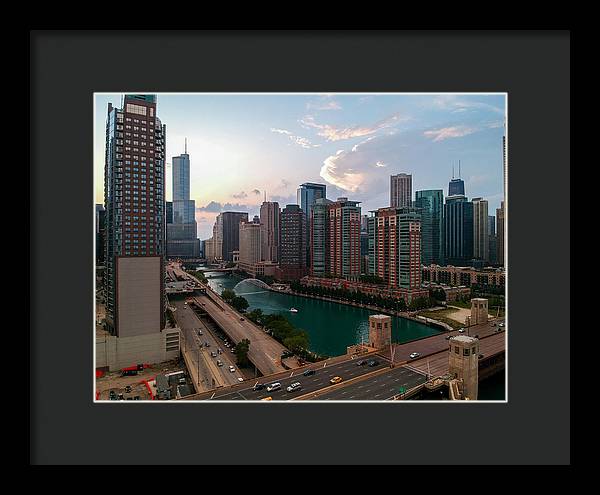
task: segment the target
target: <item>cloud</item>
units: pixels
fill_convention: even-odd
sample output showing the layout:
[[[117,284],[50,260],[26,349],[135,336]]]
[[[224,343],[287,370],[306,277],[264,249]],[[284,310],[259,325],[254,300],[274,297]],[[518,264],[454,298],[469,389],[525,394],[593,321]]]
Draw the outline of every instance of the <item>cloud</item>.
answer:
[[[447,110],[453,113],[459,113],[477,110],[485,110],[504,115],[504,108],[499,108],[487,103],[463,99],[460,98],[455,95],[439,95],[432,100],[432,105],[436,108],[443,110]]]
[[[236,194],[232,194],[232,197],[236,199],[243,199],[247,197],[248,196],[246,192],[244,191],[242,191]]]
[[[375,165],[377,167],[387,167],[387,164],[384,163],[380,161],[377,161]]]
[[[311,128],[318,129],[318,135],[327,139],[327,141],[335,141],[344,140],[356,137],[360,137],[376,133],[379,130],[393,125],[401,121],[407,120],[407,117],[402,117],[398,112],[370,126],[362,126],[356,125],[348,127],[338,127],[326,124],[320,124],[316,123],[312,115],[308,115],[299,121],[302,126],[307,129]]]
[[[328,182],[346,191],[356,192],[363,183],[365,178],[364,173],[356,172],[353,168],[348,168],[345,170],[338,168],[338,162],[346,159],[352,152],[348,152],[343,150],[338,150],[336,154],[325,159],[319,175]]]
[[[447,127],[435,130],[429,130],[424,132],[424,135],[429,138],[433,138],[434,142],[442,141],[446,139],[462,137],[473,133],[479,130],[476,128],[461,125],[457,126]]]
[[[294,143],[306,149],[315,148],[321,146],[320,144],[314,144],[306,138],[299,136],[295,135],[291,132],[284,129],[270,128],[271,132],[287,135],[290,140]]]
[[[219,213],[225,211],[249,211],[250,208],[254,208],[256,205],[250,205],[250,206],[238,203],[227,203],[223,204],[219,202],[211,201],[204,207],[197,207],[196,211],[200,212]]]
[[[251,192],[256,195],[260,195],[261,193],[261,191],[257,189],[253,189]]]
[[[307,109],[320,110],[320,111],[325,110],[338,110],[342,109],[341,105],[336,101],[331,98],[331,95],[327,95],[315,101],[310,101],[306,104]]]

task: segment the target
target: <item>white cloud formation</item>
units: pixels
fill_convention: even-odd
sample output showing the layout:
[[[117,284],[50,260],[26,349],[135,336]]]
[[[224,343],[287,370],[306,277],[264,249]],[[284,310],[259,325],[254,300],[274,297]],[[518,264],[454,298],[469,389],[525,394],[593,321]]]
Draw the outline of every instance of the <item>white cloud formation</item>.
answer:
[[[383,162],[379,161],[377,161],[375,165],[375,166],[379,168],[383,167],[387,167],[387,164]]]
[[[291,132],[287,130],[283,129],[271,128],[271,132],[287,135],[290,140],[294,143],[306,149],[315,148],[321,146],[320,144],[314,144],[306,138],[299,136],[295,135]]]
[[[446,139],[452,138],[456,138],[461,137],[477,132],[477,128],[470,127],[462,125],[454,126],[433,130],[424,131],[424,135],[429,138],[433,138],[434,142],[442,141]]]
[[[312,115],[308,115],[299,121],[302,126],[307,129],[311,128],[318,129],[317,135],[326,138],[327,141],[337,141],[374,134],[379,130],[393,125],[401,121],[407,120],[407,117],[402,117],[398,112],[370,126],[362,126],[356,125],[348,127],[338,127],[327,124],[318,124]]]
[[[504,115],[504,108],[499,108],[487,103],[463,99],[455,95],[439,95],[432,100],[433,107],[443,110],[447,110],[453,113],[459,113],[476,110],[485,110]]]
[[[330,98],[332,97],[328,95],[314,101],[309,101],[306,106],[309,110],[313,109],[314,110],[321,110],[319,111],[328,110],[341,110],[342,108],[340,104],[336,101]]]

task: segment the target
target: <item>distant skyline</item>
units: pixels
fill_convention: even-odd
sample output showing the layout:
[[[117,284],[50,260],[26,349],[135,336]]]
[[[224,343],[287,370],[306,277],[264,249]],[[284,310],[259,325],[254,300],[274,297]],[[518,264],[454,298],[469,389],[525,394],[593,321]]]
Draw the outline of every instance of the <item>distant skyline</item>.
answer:
[[[170,202],[172,194],[172,157],[183,153],[185,137],[190,158],[190,199],[196,200],[196,216],[199,239],[211,238],[215,216],[222,211],[244,211],[251,218],[258,213],[266,191],[268,201],[278,201],[281,208],[296,203],[296,188],[304,182],[326,183],[328,199],[344,196],[362,203],[362,213],[389,205],[390,175],[401,173],[412,174],[413,201],[415,191],[425,189],[442,189],[446,197],[453,166],[460,160],[467,198],[482,197],[489,201],[489,211],[495,211],[503,197],[502,137],[504,133],[506,98],[505,94],[366,94],[323,93],[317,94],[157,94],[157,115],[166,126],[166,200]],[[120,108],[122,94],[96,94],[94,163],[95,203],[103,204],[105,128],[108,102]]]

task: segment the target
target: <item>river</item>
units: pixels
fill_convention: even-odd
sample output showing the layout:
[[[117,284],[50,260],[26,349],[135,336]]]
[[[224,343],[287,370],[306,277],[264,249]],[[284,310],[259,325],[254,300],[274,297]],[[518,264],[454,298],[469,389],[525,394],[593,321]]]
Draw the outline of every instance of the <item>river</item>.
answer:
[[[210,287],[219,294],[225,289],[235,289],[236,294],[245,297],[250,305],[247,311],[259,308],[265,313],[282,315],[297,328],[304,330],[308,333],[311,351],[329,356],[337,356],[346,353],[346,347],[368,341],[368,317],[375,312],[366,309],[325,301],[266,290],[249,283],[244,283],[240,278],[230,274],[214,272],[200,268],[208,278]],[[392,317],[392,341],[401,343],[418,338],[439,333],[435,328],[404,318]],[[289,312],[290,308],[298,309],[297,313]]]

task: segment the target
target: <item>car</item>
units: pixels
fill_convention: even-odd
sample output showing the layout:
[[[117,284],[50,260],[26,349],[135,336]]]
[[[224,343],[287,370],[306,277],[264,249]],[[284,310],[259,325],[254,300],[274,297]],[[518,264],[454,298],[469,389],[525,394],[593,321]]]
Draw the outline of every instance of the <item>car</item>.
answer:
[[[304,377],[305,376],[315,375],[315,370],[311,369],[308,369],[303,372]]]
[[[451,336],[449,335],[445,337],[446,340],[450,340]]]
[[[217,350],[218,354],[222,354],[222,352],[223,352],[221,348],[218,348]]]
[[[460,333],[464,333],[465,331],[465,329],[463,328],[461,328],[457,331]]]
[[[130,393],[132,389],[131,385],[127,385],[125,388],[125,392],[128,393]]]
[[[358,366],[362,366],[368,363],[367,362],[366,360],[360,360],[355,364]]]
[[[238,382],[242,382],[245,380],[241,377],[239,377],[237,378]]]
[[[229,367],[229,371],[231,372],[235,372],[236,371],[234,366],[230,365]]]
[[[420,353],[416,352],[414,352],[409,355],[409,357],[412,359],[414,359],[420,356]]]
[[[214,351],[211,351],[211,357],[216,357],[217,355],[218,354]]]
[[[198,330],[198,335],[200,336],[204,335],[203,334],[202,330]]]
[[[330,381],[331,384],[335,384],[340,383],[343,379],[339,376],[334,376]]]
[[[205,347],[210,347],[211,344],[208,342],[206,342],[204,343]]]
[[[117,400],[117,395],[114,390],[110,390],[109,393],[109,399],[112,400]]]
[[[369,360],[371,361],[367,361],[369,362],[367,363],[369,367],[373,367],[379,364],[379,361],[375,360]]]
[[[478,354],[478,359],[481,359],[485,356],[483,354]]]
[[[242,317],[240,317],[240,321],[244,321],[246,320]]]
[[[479,338],[479,335],[477,334],[472,337],[476,338]]]
[[[254,385],[252,390],[254,391],[258,391],[264,389],[266,385],[258,383]]]
[[[231,345],[227,342],[224,343],[225,347],[229,348],[230,346]]]
[[[271,401],[272,399],[273,398],[269,396],[269,397],[262,398],[261,400],[266,401]]]
[[[291,384],[286,388],[287,392],[294,392],[300,390],[301,390],[301,386],[300,382],[295,382]]]
[[[267,386],[267,391],[269,392],[282,389],[281,388],[281,385],[278,381]]]
[[[235,353],[235,349],[232,348],[231,351],[231,353]]]
[[[501,328],[505,326],[505,324],[504,323],[500,323],[499,326],[500,328],[501,326]]]
[[[217,366],[221,367],[223,366],[223,362],[221,360],[217,360],[217,363],[216,361]]]

